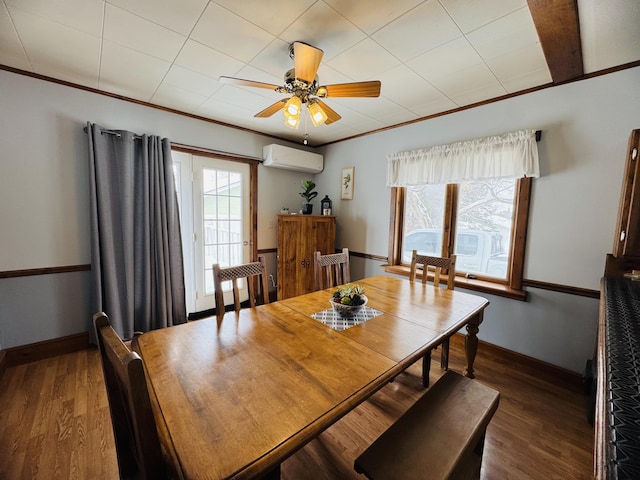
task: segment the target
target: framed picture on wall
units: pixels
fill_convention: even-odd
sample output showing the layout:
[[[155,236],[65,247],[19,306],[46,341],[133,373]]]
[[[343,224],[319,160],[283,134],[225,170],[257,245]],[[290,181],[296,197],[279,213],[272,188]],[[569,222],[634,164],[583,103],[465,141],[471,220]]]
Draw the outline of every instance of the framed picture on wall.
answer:
[[[346,167],[342,169],[341,184],[341,199],[345,199],[349,200],[353,199],[354,173],[354,167]]]

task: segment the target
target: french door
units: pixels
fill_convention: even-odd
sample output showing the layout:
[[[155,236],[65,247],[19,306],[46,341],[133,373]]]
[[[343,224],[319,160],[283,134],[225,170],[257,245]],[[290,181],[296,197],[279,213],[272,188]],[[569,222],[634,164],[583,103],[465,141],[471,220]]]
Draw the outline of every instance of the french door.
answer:
[[[191,252],[185,247],[185,277],[191,276],[192,282],[185,281],[186,286],[187,306],[190,311],[201,311],[215,308],[215,295],[212,266],[217,263],[224,267],[250,262],[250,203],[249,199],[250,169],[249,164],[173,151],[174,161],[186,165],[191,164],[192,176],[191,186],[192,192],[190,203],[192,223],[190,232],[188,222],[182,222],[183,230],[183,243],[191,243]],[[224,291],[225,303],[230,303],[231,292]],[[181,206],[182,219],[190,214]],[[188,284],[192,285],[190,293]]]

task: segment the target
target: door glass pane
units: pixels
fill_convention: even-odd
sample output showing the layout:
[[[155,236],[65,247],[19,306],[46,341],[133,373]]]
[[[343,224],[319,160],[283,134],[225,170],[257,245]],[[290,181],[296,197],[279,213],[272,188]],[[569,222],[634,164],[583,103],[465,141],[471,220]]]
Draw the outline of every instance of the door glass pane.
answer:
[[[402,263],[409,263],[411,259],[411,253],[414,249],[423,255],[442,256],[442,233],[444,217],[445,195],[446,185],[422,185],[424,186],[407,187],[405,201],[402,252]]]
[[[222,268],[243,263],[243,223],[242,174],[219,169],[203,168],[203,178],[204,240],[205,258],[204,272],[205,280],[205,295],[214,294],[212,265],[217,262]]]
[[[516,179],[493,179],[460,183],[458,190],[458,203],[455,248],[455,252],[457,256],[456,271],[485,275],[503,279],[506,279],[509,259]]]

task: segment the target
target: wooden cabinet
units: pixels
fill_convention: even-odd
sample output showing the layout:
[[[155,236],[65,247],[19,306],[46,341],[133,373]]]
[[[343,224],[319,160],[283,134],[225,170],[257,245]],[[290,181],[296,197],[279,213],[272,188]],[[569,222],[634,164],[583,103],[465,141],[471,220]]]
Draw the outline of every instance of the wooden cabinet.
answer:
[[[323,254],[335,253],[335,232],[336,227],[335,216],[294,215],[278,215],[278,286],[277,291],[279,300],[307,293],[315,290],[313,253],[318,250]]]
[[[640,130],[633,130],[630,137],[623,182],[613,254],[616,258],[640,258],[640,252],[640,134]]]

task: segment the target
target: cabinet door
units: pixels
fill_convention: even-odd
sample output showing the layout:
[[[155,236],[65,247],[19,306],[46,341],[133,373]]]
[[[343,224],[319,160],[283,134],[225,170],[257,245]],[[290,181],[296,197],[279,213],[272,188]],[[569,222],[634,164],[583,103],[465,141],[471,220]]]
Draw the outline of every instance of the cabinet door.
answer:
[[[323,254],[335,253],[335,217],[311,217],[305,226],[304,241],[302,242],[304,251],[300,253],[305,259],[305,267],[301,273],[301,290],[298,294],[308,293],[315,290],[314,262],[313,257],[315,251],[319,251]]]
[[[303,223],[296,217],[280,217],[278,223],[278,299],[280,300],[297,295],[298,285],[298,263],[300,256],[299,246],[301,242]]]
[[[640,257],[640,152],[640,130],[634,130],[631,135],[627,152],[627,160],[624,174],[620,205],[619,210],[616,237],[614,244],[614,255],[617,257]]]

